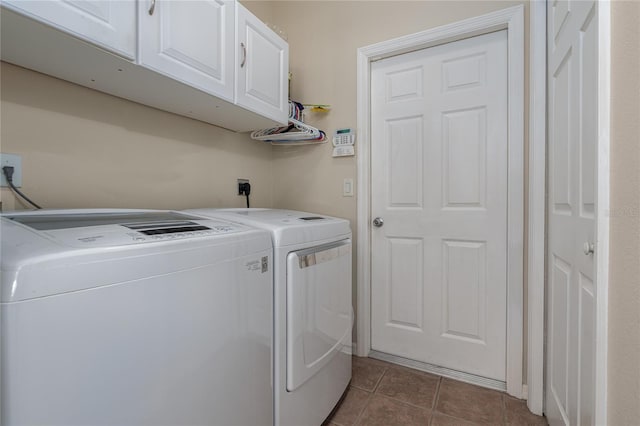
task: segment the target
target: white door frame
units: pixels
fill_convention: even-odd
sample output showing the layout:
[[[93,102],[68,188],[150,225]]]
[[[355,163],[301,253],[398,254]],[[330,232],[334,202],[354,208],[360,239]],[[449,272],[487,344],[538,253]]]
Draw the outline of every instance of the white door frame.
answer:
[[[367,356],[371,349],[371,330],[370,223],[371,219],[370,204],[371,151],[370,146],[370,62],[385,58],[503,29],[507,29],[508,39],[508,184],[507,323],[507,363],[506,380],[508,393],[520,399],[523,395],[523,256],[511,253],[523,253],[524,221],[524,5],[519,5],[484,15],[368,46],[358,49],[357,68],[357,118],[359,138],[358,172],[357,233],[358,250],[357,261],[357,356]]]
[[[544,344],[545,340],[544,327],[545,322],[546,232],[546,102],[547,98],[546,77],[547,70],[546,59],[546,43],[547,1],[530,1],[529,6],[530,23],[529,46],[529,154],[528,163],[529,167],[528,222],[527,292],[528,298],[528,319],[527,323],[528,337],[526,394],[522,396],[527,399],[528,409],[538,415],[542,415],[544,406]]]
[[[610,96],[611,72],[611,8],[610,1],[597,1],[598,13],[598,129],[599,133],[597,143],[598,156],[596,190],[597,215],[596,226],[596,293],[596,324],[595,335],[596,343],[595,366],[595,425],[607,424],[607,411],[608,329],[609,252],[610,182],[610,122],[611,100]]]

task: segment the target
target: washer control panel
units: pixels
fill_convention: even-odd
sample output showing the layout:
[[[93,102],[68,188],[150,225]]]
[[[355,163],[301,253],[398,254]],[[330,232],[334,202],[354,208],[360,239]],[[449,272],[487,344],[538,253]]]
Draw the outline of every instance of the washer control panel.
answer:
[[[18,215],[8,218],[50,239],[62,244],[75,247],[104,247],[187,239],[235,233],[245,231],[251,228],[222,220],[198,217],[177,212],[142,212],[136,213],[121,212],[115,213],[51,214],[27,215]]]
[[[100,247],[181,240],[235,233],[245,231],[247,227],[234,224],[223,224],[219,222],[208,220],[199,221],[195,224],[184,225],[178,224],[164,224],[158,227],[139,229],[132,229],[125,225],[105,225],[88,228],[78,228],[62,230],[47,231],[46,234],[58,241],[76,247]]]
[[[149,230],[142,230],[135,232],[130,232],[126,233],[136,242],[153,241],[162,241],[189,238],[210,236],[212,235],[227,234],[241,231],[240,227],[233,225],[216,225],[208,227],[203,225],[197,225],[195,226],[187,226],[155,229]]]

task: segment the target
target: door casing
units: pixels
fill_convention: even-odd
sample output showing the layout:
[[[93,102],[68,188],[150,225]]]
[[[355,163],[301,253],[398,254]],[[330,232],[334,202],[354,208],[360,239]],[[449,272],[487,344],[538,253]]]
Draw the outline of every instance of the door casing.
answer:
[[[546,1],[534,1],[529,4],[530,29],[529,42],[529,99],[528,198],[528,234],[527,257],[527,305],[528,309],[527,338],[526,395],[528,409],[539,416],[543,414],[544,386],[544,353],[545,279],[546,234],[545,230],[546,216],[546,75]]]
[[[371,329],[370,224],[371,219],[370,202],[370,62],[377,60],[499,30],[507,29],[508,42],[508,147],[508,207],[507,334],[507,392],[514,397],[523,398],[523,262],[524,208],[524,6],[520,5],[473,18],[372,45],[358,49],[358,131],[360,140],[358,162],[358,246],[357,269],[358,273],[357,292],[357,356],[367,356],[371,350],[370,333]]]

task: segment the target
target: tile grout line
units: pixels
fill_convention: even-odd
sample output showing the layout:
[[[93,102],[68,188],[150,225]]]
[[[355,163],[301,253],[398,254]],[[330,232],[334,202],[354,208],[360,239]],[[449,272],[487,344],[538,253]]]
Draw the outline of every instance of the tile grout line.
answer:
[[[502,415],[503,425],[505,425],[507,424],[506,417],[506,399],[504,393],[502,396]]]
[[[383,372],[371,391],[367,391],[369,394],[367,400],[362,409],[356,418],[355,423],[354,421],[353,426],[357,426],[359,423],[363,415],[370,403],[376,393],[379,384],[382,380],[388,369],[389,368],[385,366],[384,368],[383,366]]]
[[[374,393],[381,396],[391,400],[397,402],[416,408],[422,409],[424,410],[429,408],[417,405],[410,402],[401,400],[388,395],[382,393],[378,393],[378,388],[383,379],[387,372],[393,368],[393,366],[385,367],[385,371],[381,377],[375,389]],[[437,394],[442,376],[431,375],[438,378],[438,382],[436,386],[436,391],[435,396]],[[433,407],[433,402],[432,405]]]
[[[502,392],[489,389],[484,390],[493,393],[498,393],[500,397],[500,409],[501,413],[500,419],[498,424],[505,426],[506,424],[506,394]],[[463,417],[458,417],[452,414],[437,411],[437,405],[439,401],[440,395],[442,391],[442,385],[438,389],[437,401],[435,402],[434,409],[434,416],[436,412],[440,415],[463,422],[473,422],[478,421],[475,419],[471,419]],[[450,380],[454,382],[465,384],[477,387],[477,385],[470,384],[454,379],[442,377],[441,383],[445,380]]]
[[[438,400],[439,400],[439,396],[443,378],[442,376],[439,376],[438,385],[437,383],[436,391],[432,405],[430,418],[428,424],[431,425],[433,421]]]
[[[412,403],[395,398],[381,393],[380,394],[376,393],[376,395],[389,400],[400,403],[400,404],[408,406],[413,408],[417,408],[422,410],[426,410],[430,408],[428,408],[423,406],[416,405]]]
[[[386,375],[389,369],[389,367],[384,367],[384,370],[382,374],[376,383],[372,391],[372,393],[377,393],[378,388],[385,375]]]
[[[373,391],[374,390],[364,388],[357,385],[348,385],[351,387],[359,390],[364,391],[368,393],[372,393]]]
[[[357,426],[359,423],[361,419],[363,414],[370,403],[373,397],[373,392],[368,392],[369,394],[366,401],[356,418],[353,424],[353,426]]]

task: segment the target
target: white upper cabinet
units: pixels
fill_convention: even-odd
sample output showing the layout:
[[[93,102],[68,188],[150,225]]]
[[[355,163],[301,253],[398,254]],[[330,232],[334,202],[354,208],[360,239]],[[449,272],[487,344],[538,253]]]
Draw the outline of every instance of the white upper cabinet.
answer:
[[[139,0],[139,64],[148,68],[203,91],[233,102],[234,94],[234,42],[233,38],[234,18],[234,2],[219,0],[184,0],[180,1],[154,0]]]
[[[236,33],[236,103],[241,106],[277,121],[285,122],[288,115],[288,44],[266,25],[239,3],[236,3],[237,12]]]
[[[10,0],[2,0],[3,6],[26,15],[55,28],[65,32],[70,33],[79,38],[131,60],[135,60],[136,48],[136,1],[126,0],[117,1],[109,0],[66,0],[62,1]]]
[[[288,114],[288,44],[235,0],[0,0],[0,60],[30,69],[103,92],[236,131],[246,131],[272,127],[286,123]]]

